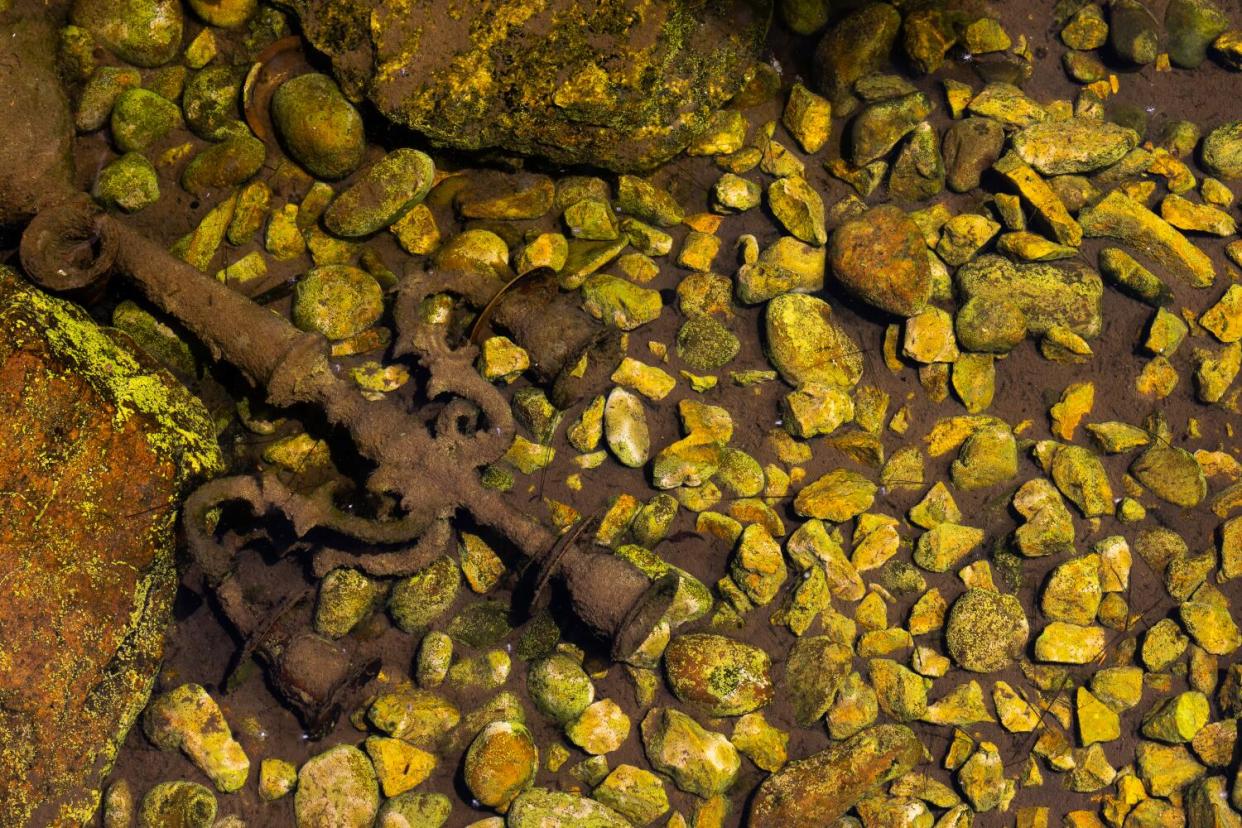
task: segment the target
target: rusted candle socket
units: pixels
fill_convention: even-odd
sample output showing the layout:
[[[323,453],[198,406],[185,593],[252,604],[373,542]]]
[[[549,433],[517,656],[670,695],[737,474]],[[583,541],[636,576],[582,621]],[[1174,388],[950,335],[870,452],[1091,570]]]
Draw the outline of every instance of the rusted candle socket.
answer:
[[[546,267],[523,277],[499,297],[491,314],[491,322],[504,330],[530,355],[533,372],[541,382],[552,384],[548,395],[555,406],[565,410],[586,397],[600,393],[606,388],[612,374],[624,355],[621,346],[621,331],[602,325],[581,308],[577,293],[561,292],[554,271]],[[587,360],[585,369],[578,375],[583,357]]]

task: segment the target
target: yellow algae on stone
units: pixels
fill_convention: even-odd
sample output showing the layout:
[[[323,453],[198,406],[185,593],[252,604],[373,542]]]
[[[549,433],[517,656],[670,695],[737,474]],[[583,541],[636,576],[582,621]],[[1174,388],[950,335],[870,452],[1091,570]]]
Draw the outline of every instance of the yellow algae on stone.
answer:
[[[1076,714],[1080,739],[1084,746],[1111,741],[1120,738],[1120,722],[1118,714],[1083,686],[1076,689]]]
[[[1147,208],[1118,190],[1114,190],[1095,204],[1083,209],[1079,214],[1079,221],[1084,234],[1089,237],[1106,237],[1125,242],[1144,255],[1149,257],[1175,273],[1194,287],[1209,287],[1215,279],[1215,270],[1210,258],[1170,224]]]
[[[181,749],[190,760],[212,779],[218,790],[226,793],[239,790],[248,778],[250,762],[243,748],[235,739],[218,705],[200,684],[184,684],[154,700],[143,718],[144,731],[154,744],[164,750]]]
[[[1035,659],[1044,662],[1074,664],[1086,664],[1091,662],[1102,654],[1107,643],[1107,633],[1104,628],[1097,626],[1087,626],[1065,622],[1055,621],[1048,624],[1035,640]]]
[[[1069,385],[1063,392],[1059,402],[1053,405],[1049,411],[1052,422],[1052,433],[1064,440],[1072,440],[1076,429],[1083,417],[1090,413],[1094,405],[1095,387],[1093,382],[1077,382]]]

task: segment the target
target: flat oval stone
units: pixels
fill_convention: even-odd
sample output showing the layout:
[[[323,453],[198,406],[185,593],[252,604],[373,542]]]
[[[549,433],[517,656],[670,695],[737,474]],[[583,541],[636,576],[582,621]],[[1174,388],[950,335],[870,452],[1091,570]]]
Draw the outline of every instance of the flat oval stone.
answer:
[[[366,236],[388,227],[423,200],[434,182],[435,168],[430,157],[418,150],[403,148],[389,153],[361,174],[357,181],[335,199],[324,214],[324,225],[332,234],[352,238]]]
[[[1133,130],[1098,118],[1076,117],[1068,119],[1036,123],[1019,131],[1012,139],[1014,149],[1020,158],[1044,175],[1055,175],[1090,172],[1114,164],[1138,144],[1139,135]]]

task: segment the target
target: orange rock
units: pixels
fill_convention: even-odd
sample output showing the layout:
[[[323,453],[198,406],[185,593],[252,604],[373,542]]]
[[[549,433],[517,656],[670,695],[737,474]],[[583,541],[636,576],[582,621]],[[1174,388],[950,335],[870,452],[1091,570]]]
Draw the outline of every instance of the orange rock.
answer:
[[[162,655],[163,635],[176,585],[172,540],[179,496],[191,476],[218,471],[221,463],[210,419],[200,403],[166,374],[127,350],[124,335],[98,328],[80,309],[31,289],[14,271],[0,267],[0,573],[0,824],[69,825],[87,822],[100,801],[99,789],[123,738],[146,703]]]

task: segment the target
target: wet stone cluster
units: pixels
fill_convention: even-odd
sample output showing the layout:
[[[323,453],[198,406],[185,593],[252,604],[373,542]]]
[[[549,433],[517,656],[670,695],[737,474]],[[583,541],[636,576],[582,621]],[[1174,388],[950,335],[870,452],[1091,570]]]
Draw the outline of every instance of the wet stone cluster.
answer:
[[[1238,235],[1242,121],[1201,116],[1172,99],[1151,117],[1139,103],[1159,89],[1242,85],[1242,17],[1214,0],[1169,0],[1160,18],[1140,0],[1063,0],[1026,18],[968,3],[895,4],[781,0],[775,24],[816,45],[806,65],[757,63],[714,87],[740,90],[724,108],[707,110],[685,154],[650,175],[570,173],[509,158],[493,166],[395,142],[365,121],[357,91],[303,59],[289,10],[245,0],[77,0],[59,38],[80,141],[99,161],[90,192],[103,209],[150,218],[175,256],[328,340],[336,368],[371,399],[421,400],[419,367],[392,357],[394,286],[408,268],[484,281],[501,297],[548,271],[581,313],[618,336],[625,351],[601,388],[558,409],[529,325],[501,325],[448,290],[418,306],[419,320],[478,342],[477,375],[506,393],[520,432],[481,479],[563,534],[588,524],[584,542],[628,561],[653,581],[673,576],[677,591],[652,632],[618,663],[554,601],[530,616],[515,601],[521,573],[504,539],[463,524],[424,569],[392,579],[341,566],[314,580],[294,568],[262,581],[272,605],[311,589],[305,620],[317,634],[383,660],[376,678],[346,693],[343,721],[320,743],[273,732],[298,726],[243,666],[226,685],[197,658],[172,657],[141,720],[142,740],[181,774],[155,777],[130,738],[102,802],[103,825],[493,828],[786,825],[966,828],[975,822],[1082,828],[1242,824],[1235,721],[1241,711],[1242,468],[1235,431],[1242,384],[1242,240]],[[109,320],[209,401],[232,466],[275,469],[307,490],[352,473],[321,422],[232,397],[230,379],[138,297],[125,297]],[[609,99],[608,73],[596,67],[573,90],[582,106]],[[373,44],[391,60],[402,49],[378,27]],[[590,355],[565,371],[584,377]]]

